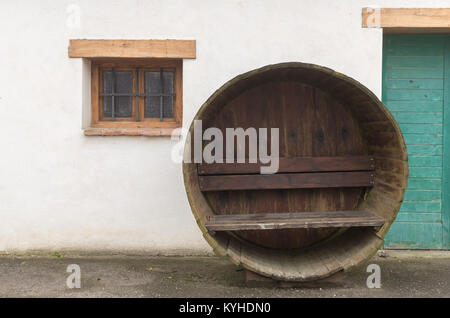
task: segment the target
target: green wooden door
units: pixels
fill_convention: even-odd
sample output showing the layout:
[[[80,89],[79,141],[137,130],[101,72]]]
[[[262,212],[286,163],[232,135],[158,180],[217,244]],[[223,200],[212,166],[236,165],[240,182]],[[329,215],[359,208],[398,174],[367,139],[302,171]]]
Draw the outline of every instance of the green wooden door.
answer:
[[[387,235],[385,247],[392,248],[441,249],[449,247],[448,228],[449,173],[450,151],[449,141],[450,137],[450,120],[449,116],[450,94],[450,35],[442,34],[393,34],[384,36],[383,51],[383,88],[382,99],[398,122],[403,132],[409,155],[410,174],[408,188],[401,208],[396,220]]]

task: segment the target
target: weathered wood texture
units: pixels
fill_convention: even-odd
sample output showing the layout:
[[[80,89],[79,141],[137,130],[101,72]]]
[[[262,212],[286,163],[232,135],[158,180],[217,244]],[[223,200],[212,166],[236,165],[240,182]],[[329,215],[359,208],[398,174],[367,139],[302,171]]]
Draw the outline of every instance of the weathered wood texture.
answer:
[[[410,176],[403,203],[396,221],[386,238],[386,246],[390,248],[403,248],[434,249],[446,248],[449,241],[445,240],[446,214],[444,210],[446,193],[443,172],[446,167],[444,139],[445,133],[444,109],[448,104],[445,94],[448,89],[446,84],[448,77],[445,72],[448,66],[447,60],[450,56],[450,52],[445,47],[450,41],[450,36],[437,34],[404,35],[393,34],[384,36],[383,41],[383,101],[396,119],[403,133],[409,154],[409,170]],[[377,160],[377,164],[383,164],[385,168],[395,172],[387,166],[390,162]]]
[[[339,102],[320,89],[298,81],[270,80],[270,77],[262,79],[260,83],[251,85],[236,97],[225,102],[221,109],[211,114],[211,120],[207,115],[203,122],[204,127],[216,127],[224,131],[228,127],[257,128],[279,128],[279,158],[302,157],[367,156],[367,151],[357,123],[352,116],[350,111]],[[298,212],[345,210],[354,209],[364,191],[362,188],[308,189],[282,189],[251,191],[244,190],[207,192],[205,196],[216,214],[247,213]],[[289,229],[278,232],[243,231],[235,233],[242,238],[259,245],[274,248],[293,248],[307,246],[330,236],[337,229]],[[286,179],[287,186],[291,182]]]
[[[211,231],[226,231],[249,230],[265,230],[278,229],[301,228],[346,227],[360,227],[371,226],[376,227],[381,226],[385,223],[383,219],[366,211],[337,211],[333,212],[288,213],[253,214],[223,215],[211,216],[205,224],[206,228]]]
[[[299,63],[284,63],[269,66],[243,74],[228,82],[212,95],[201,108],[194,119],[203,121],[203,128],[216,127],[224,131],[227,127],[279,128],[280,142],[280,158],[309,157],[344,157],[351,156],[374,157],[376,178],[372,188],[364,187],[305,189],[280,189],[213,191],[201,192],[200,177],[210,177],[208,173],[199,176],[196,163],[183,163],[186,191],[195,218],[207,241],[219,255],[227,255],[233,262],[259,274],[281,280],[304,281],[323,278],[359,263],[373,255],[383,242],[382,238],[395,218],[401,204],[408,177],[407,151],[399,127],[391,114],[373,93],[356,81],[332,70],[314,65]],[[385,220],[379,231],[369,227],[351,227],[347,229],[329,228],[251,230],[227,232],[217,232],[213,237],[208,233],[205,223],[208,217],[219,215],[315,212],[366,211]],[[187,141],[186,149],[192,150],[192,141]],[[193,136],[193,123],[189,129]],[[323,171],[315,174],[335,172]]]
[[[70,40],[69,49],[69,57],[74,58],[155,58],[173,58],[196,59],[196,40]]]
[[[450,8],[362,8],[362,26],[366,28],[369,27],[398,28],[450,28]]]
[[[375,159],[368,156],[347,156],[345,157],[303,157],[279,158],[279,167],[276,173],[301,172],[320,172],[343,171],[358,171],[375,170]],[[267,164],[255,163],[214,163],[210,164],[198,164],[198,174],[201,175],[248,174],[259,174],[261,166],[267,166]]]
[[[353,172],[331,172],[309,173],[295,173],[267,175],[234,175],[202,176],[199,177],[199,184],[202,191],[239,190],[285,189],[301,189],[332,188],[355,187],[369,187],[373,186],[374,180],[374,173],[369,171],[361,171]]]

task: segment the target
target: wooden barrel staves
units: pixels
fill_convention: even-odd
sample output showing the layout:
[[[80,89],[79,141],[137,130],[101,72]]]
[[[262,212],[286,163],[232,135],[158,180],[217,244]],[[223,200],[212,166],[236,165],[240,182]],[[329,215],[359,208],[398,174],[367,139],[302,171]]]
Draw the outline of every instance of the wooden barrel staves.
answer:
[[[218,255],[226,255],[234,262],[253,272],[278,280],[305,281],[324,278],[355,265],[373,256],[383,243],[383,238],[398,213],[407,186],[408,174],[407,151],[400,128],[388,110],[372,92],[355,80],[330,69],[315,65],[299,63],[284,63],[268,66],[237,76],[218,89],[201,107],[194,119],[202,121],[202,132],[211,127],[217,127],[226,137],[226,128],[276,128],[279,134],[279,160],[277,173],[271,174],[260,174],[261,162],[243,163],[230,162],[216,163],[195,162],[189,155],[183,163],[184,180],[187,194],[194,216],[206,240]],[[185,154],[194,154],[194,121],[190,128],[191,137],[186,140]],[[209,142],[204,140],[200,143],[204,148]]]

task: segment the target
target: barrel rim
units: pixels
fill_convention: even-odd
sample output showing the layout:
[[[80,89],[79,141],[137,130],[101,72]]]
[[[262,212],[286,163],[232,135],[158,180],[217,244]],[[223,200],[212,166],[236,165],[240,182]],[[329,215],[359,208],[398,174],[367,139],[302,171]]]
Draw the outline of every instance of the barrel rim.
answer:
[[[402,175],[402,185],[399,189],[398,200],[394,199],[389,202],[392,216],[385,218],[385,225],[376,231],[365,229],[361,235],[361,242],[365,242],[366,246],[360,246],[360,250],[350,247],[345,253],[348,259],[342,259],[333,266],[329,264],[322,271],[302,269],[297,271],[287,271],[283,264],[265,266],[251,261],[247,254],[244,258],[242,254],[246,250],[249,255],[267,252],[269,248],[262,248],[249,242],[241,242],[237,243],[235,238],[218,233],[214,236],[210,235],[204,225],[204,216],[198,214],[200,209],[207,213],[213,213],[198,187],[198,178],[192,168],[197,164],[183,162],[182,166],[185,188],[192,212],[205,239],[217,254],[221,256],[228,256],[232,262],[259,274],[276,279],[285,280],[303,281],[327,277],[340,270],[346,269],[362,262],[375,254],[382,245],[384,236],[393,222],[400,208],[407,185],[409,171],[408,166],[408,155],[405,142],[399,126],[390,112],[374,93],[358,81],[346,75],[326,67],[314,64],[298,62],[283,62],[285,63],[271,64],[255,69],[236,76],[222,85],[203,103],[192,120],[189,130],[192,135],[194,120],[200,119],[209,106],[219,97],[224,94],[235,85],[256,75],[269,71],[288,69],[305,69],[322,73],[327,76],[343,81],[358,89],[361,95],[376,106],[376,110],[382,112],[388,123],[392,126],[398,146],[399,160],[404,162],[405,166]],[[315,251],[307,248],[297,254],[291,250],[287,251],[280,250],[276,253],[283,253],[278,258],[301,261],[307,254],[319,254],[317,262],[326,255],[337,258],[341,257],[332,251],[333,247],[326,242],[318,246],[314,246]],[[260,259],[270,264],[270,259],[260,255]],[[186,139],[185,150],[191,146],[190,141]],[[192,184],[197,184],[197,188],[191,188]]]

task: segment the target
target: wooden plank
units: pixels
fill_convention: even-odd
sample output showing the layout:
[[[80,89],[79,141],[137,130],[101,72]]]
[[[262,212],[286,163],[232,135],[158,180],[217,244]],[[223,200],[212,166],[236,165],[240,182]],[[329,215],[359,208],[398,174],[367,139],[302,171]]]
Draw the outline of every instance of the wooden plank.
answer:
[[[404,222],[394,222],[391,229],[386,236],[386,247],[393,249],[440,249],[443,247],[442,236],[442,223],[426,223]]]
[[[441,202],[419,201],[412,201],[410,202],[403,202],[402,206],[401,207],[400,212],[428,212],[426,213],[435,212],[441,212]]]
[[[430,179],[424,178],[418,178],[410,177],[408,183],[408,189],[412,189],[435,190],[441,190],[442,180],[441,178]]]
[[[404,201],[434,201],[441,200],[441,191],[439,190],[422,190],[424,189],[417,190],[413,190],[409,189],[405,191]]]
[[[417,145],[422,144],[428,144],[441,145],[443,142],[443,137],[442,135],[430,134],[408,134],[404,133],[404,139],[407,145],[408,144],[413,144]]]
[[[362,8],[362,27],[367,28],[381,27],[382,28],[446,28],[450,27],[450,8]]]
[[[100,58],[104,57],[115,58],[175,58],[196,59],[196,40],[70,40],[69,51],[69,57],[74,58]]]
[[[375,169],[375,160],[369,156],[348,156],[346,157],[303,157],[281,158],[279,160],[279,166],[278,173],[295,172],[311,172],[315,171],[319,172],[340,171],[367,171]],[[198,175],[246,174],[260,174],[260,167],[265,165],[260,163],[216,163],[214,164],[198,164]]]
[[[436,68],[441,69],[444,65],[444,60],[443,56],[424,56],[420,55],[416,56],[397,56],[387,56],[386,62],[388,67],[399,68],[407,67],[411,68],[415,68],[419,67],[424,68],[432,68],[430,69]]]
[[[423,68],[419,67],[411,68],[390,68],[386,66],[385,70],[388,78],[391,79],[410,79],[408,78],[417,79],[442,79],[443,77],[442,70],[435,68]]]
[[[442,167],[410,167],[409,172],[409,176],[412,178],[416,177],[417,178],[441,178],[442,174]]]
[[[292,212],[270,213],[260,213],[238,214],[220,214],[214,215],[209,217],[209,220],[213,220],[218,223],[225,222],[229,222],[230,218],[237,222],[242,221],[246,222],[249,220],[261,221],[262,220],[268,221],[279,220],[286,220],[305,217],[309,219],[312,218],[329,218],[338,217],[342,218],[355,216],[357,214],[361,216],[372,216],[371,212],[365,211],[357,211],[350,210],[346,211],[328,211],[306,212]]]
[[[443,101],[443,90],[438,89],[434,90],[429,89],[425,90],[419,89],[421,90],[403,89],[391,89],[387,88],[386,91],[386,99],[390,101]]]
[[[89,136],[173,136],[175,128],[155,128],[150,127],[146,128],[88,128],[83,130],[84,135]]]
[[[407,145],[408,153],[411,155],[442,155],[443,151],[443,146],[441,145]]]
[[[416,27],[408,28],[400,28],[396,27],[390,28],[391,27],[386,27],[384,28],[383,29],[383,34],[408,34],[408,33],[416,35],[419,34],[428,34],[428,35],[440,33],[450,33],[450,28],[414,28]]]
[[[387,88],[394,89],[443,89],[443,81],[439,79],[392,79],[387,82]],[[440,103],[437,104],[441,107]],[[399,57],[402,58],[404,57]]]
[[[415,112],[392,112],[393,115],[399,124],[409,123],[424,124],[441,124],[442,122],[442,113]],[[389,104],[390,100],[387,100],[387,104]]]
[[[389,56],[437,56],[444,57],[444,50],[443,46],[429,45],[422,45],[418,46],[411,43],[402,44],[397,42],[391,37],[385,42],[390,46],[384,52]],[[418,41],[423,44],[421,39],[418,40],[414,39],[414,41]],[[408,35],[412,37],[416,35]]]
[[[442,221],[442,217],[441,213],[431,213],[427,212],[427,213],[416,212],[414,213],[402,212],[397,215],[396,220],[398,222],[405,222],[426,223],[439,223]]]
[[[414,133],[433,134],[438,134],[442,135],[443,133],[443,128],[442,124],[400,124],[401,131],[405,134],[410,133]],[[435,110],[431,109],[429,110],[432,112]],[[436,111],[443,111],[438,109],[437,109]],[[389,103],[392,104],[392,102]]]
[[[400,34],[395,35],[389,35],[389,42],[390,40],[389,46],[393,48],[406,47],[411,48],[415,47],[422,48],[428,48],[433,47],[437,48],[441,56],[443,56],[444,44],[442,40],[442,35],[438,34],[431,35],[429,34],[405,34],[407,35]],[[409,52],[408,56],[417,56],[417,54],[410,54],[413,52]],[[420,49],[415,51],[415,53],[423,51]]]
[[[91,121],[90,125],[98,123],[99,119],[100,119],[99,112],[99,104],[98,106],[99,100],[98,98],[99,94],[99,67],[96,65],[92,65],[91,68]]]
[[[205,191],[234,190],[281,189],[319,188],[350,187],[368,187],[373,186],[374,178],[374,173],[370,171],[360,171],[356,172],[300,173],[265,175],[232,175],[210,176],[200,176],[199,180],[200,190]]]
[[[301,213],[283,213],[261,214],[222,215],[218,216],[212,216],[204,225],[211,231],[227,231],[250,230],[290,229],[295,228],[316,228],[339,227],[381,226],[385,223],[383,219],[366,211],[340,211],[336,212],[323,212]]]

